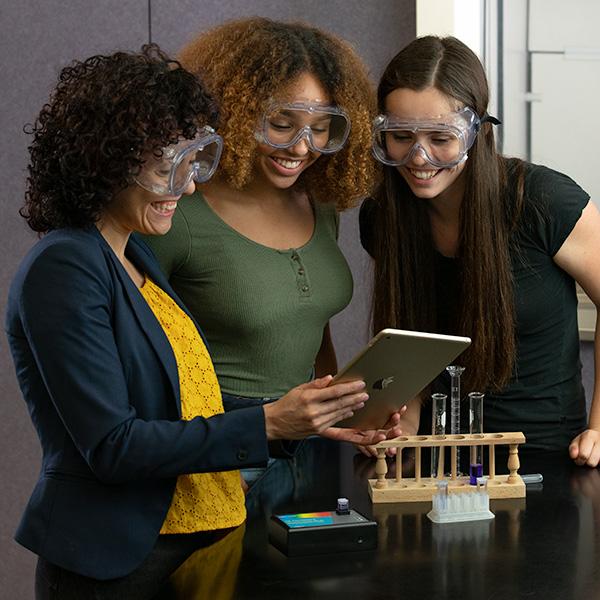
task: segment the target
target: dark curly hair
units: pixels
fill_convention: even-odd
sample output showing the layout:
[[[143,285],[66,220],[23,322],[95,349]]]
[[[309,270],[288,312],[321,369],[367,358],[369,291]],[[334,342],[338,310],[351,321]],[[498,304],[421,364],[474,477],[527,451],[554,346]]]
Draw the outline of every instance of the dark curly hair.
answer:
[[[180,136],[191,139],[204,124],[214,125],[218,118],[216,105],[197,77],[185,70],[180,64],[163,53],[156,44],[144,45],[140,53],[118,52],[108,56],[98,55],[83,61],[75,61],[61,71],[58,83],[34,124],[25,126],[24,131],[34,137],[29,149],[30,155],[25,203],[20,212],[33,230],[42,233],[64,227],[83,228],[94,225],[116,193],[128,186],[143,164],[143,155],[149,152],[160,153],[160,149],[179,140]]]
[[[219,102],[221,117],[219,129],[224,139],[224,149],[218,173],[234,188],[241,189],[252,180],[258,142],[254,135],[258,123],[270,102],[301,74],[309,73],[315,76],[331,96],[333,102],[346,110],[351,120],[351,131],[348,141],[342,150],[332,155],[324,155],[300,176],[299,183],[316,200],[335,203],[340,210],[351,206],[371,192],[376,173],[376,166],[369,153],[371,142],[371,125],[375,112],[375,96],[366,68],[349,43],[334,35],[303,23],[288,23],[257,17],[228,22],[202,33],[183,48],[178,57],[185,68],[200,75]]]

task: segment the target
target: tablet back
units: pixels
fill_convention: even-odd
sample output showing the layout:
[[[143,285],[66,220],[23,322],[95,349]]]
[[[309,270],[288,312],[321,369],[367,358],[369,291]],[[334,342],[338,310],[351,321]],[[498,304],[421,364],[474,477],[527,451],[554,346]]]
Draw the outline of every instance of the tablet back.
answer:
[[[353,417],[339,422],[336,426],[366,429],[380,429],[387,421],[391,413],[399,409],[420,392],[430,383],[468,347],[471,342],[470,338],[395,329],[384,329],[376,335],[362,351],[342,369],[338,373],[331,383],[362,379],[366,382],[369,398],[364,407],[356,412]]]

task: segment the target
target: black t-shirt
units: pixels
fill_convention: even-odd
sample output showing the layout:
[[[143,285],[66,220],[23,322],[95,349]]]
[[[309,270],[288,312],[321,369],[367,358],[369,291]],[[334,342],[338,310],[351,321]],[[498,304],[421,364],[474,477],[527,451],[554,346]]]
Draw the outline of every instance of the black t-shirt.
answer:
[[[497,394],[487,393],[484,405],[484,428],[485,432],[508,431],[524,431],[528,447],[549,450],[566,449],[572,438],[586,427],[585,395],[582,384],[577,317],[577,299],[574,279],[556,265],[553,258],[572,230],[589,200],[589,195],[567,176],[542,166],[527,164],[525,179],[525,203],[520,222],[514,235],[511,253],[515,300],[517,356],[513,377],[505,389]],[[435,274],[439,325],[441,331],[448,331],[451,314],[457,310],[459,300],[458,277],[459,260],[437,254]],[[360,212],[361,245],[369,252],[375,235],[374,226],[377,205],[373,199],[364,202]],[[431,426],[431,417],[425,406],[421,416],[420,432],[427,433]],[[463,397],[470,390],[462,389]]]

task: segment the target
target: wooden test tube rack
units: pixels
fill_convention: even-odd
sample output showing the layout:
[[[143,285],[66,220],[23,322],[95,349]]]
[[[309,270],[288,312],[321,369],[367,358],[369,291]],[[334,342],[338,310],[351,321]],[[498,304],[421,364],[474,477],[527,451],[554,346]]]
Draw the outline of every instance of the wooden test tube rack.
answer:
[[[469,485],[469,477],[458,477],[457,454],[457,447],[487,446],[489,451],[487,482],[487,492],[490,498],[525,498],[525,485],[518,472],[520,465],[518,454],[518,445],[525,443],[525,435],[520,432],[501,433],[412,436],[403,436],[382,442],[375,446],[378,456],[375,471],[378,479],[369,480],[369,493],[373,503],[394,502],[417,502],[430,500],[436,491],[438,481],[445,478],[448,482],[449,493],[475,491],[477,487]],[[423,447],[440,447],[438,473],[445,473],[443,448],[450,447],[450,476],[422,477],[421,451]],[[496,475],[495,447],[499,445],[509,445],[508,475]],[[405,448],[415,448],[415,464],[414,477],[402,477],[402,453]],[[395,478],[385,478],[388,470],[385,453],[388,448],[397,448]]]

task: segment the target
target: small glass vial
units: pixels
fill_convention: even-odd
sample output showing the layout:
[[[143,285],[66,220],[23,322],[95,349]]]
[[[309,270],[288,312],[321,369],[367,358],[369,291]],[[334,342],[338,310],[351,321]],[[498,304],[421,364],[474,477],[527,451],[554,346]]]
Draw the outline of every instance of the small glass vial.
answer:
[[[336,513],[339,515],[346,515],[350,514],[349,500],[346,498],[342,497],[337,499],[337,504]]]
[[[487,479],[483,477],[478,477],[476,481],[477,491],[475,495],[477,504],[476,510],[481,511],[489,511],[489,496],[487,490]]]
[[[447,480],[440,480],[437,484],[437,508],[439,512],[444,512],[448,511],[449,507],[449,488]]]
[[[469,430],[471,434],[483,434],[483,404],[484,394],[480,392],[471,392],[468,394],[469,402],[470,426]],[[477,485],[477,480],[483,476],[483,446],[471,446],[470,451],[470,485]]]
[[[432,401],[432,435],[445,435],[446,417],[446,406],[447,394],[435,393],[431,395]],[[431,451],[431,478],[443,477],[443,473],[438,473],[440,453],[444,451],[443,448],[432,446]]]

